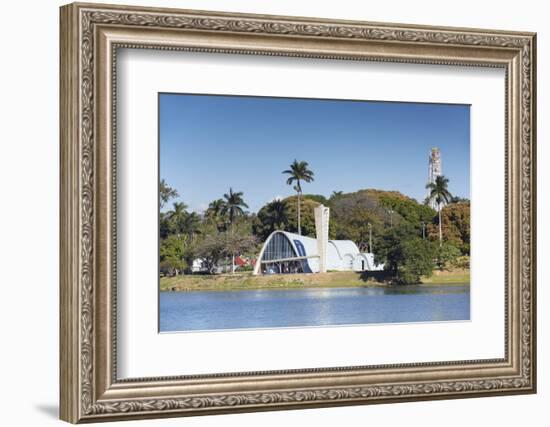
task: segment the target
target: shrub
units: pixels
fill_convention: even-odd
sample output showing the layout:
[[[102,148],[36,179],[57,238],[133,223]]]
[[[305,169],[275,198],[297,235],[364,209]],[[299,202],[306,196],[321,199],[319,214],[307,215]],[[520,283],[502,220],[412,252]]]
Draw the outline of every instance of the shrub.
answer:
[[[461,253],[460,249],[453,245],[445,242],[442,246],[437,249],[437,256],[436,263],[439,269],[441,270],[450,268],[456,260],[460,257]]]
[[[456,269],[466,270],[470,268],[470,257],[468,256],[460,256],[455,259],[451,264],[452,267]]]
[[[188,267],[188,265],[184,258],[186,254],[186,239],[175,235],[172,235],[162,240],[159,248],[160,262],[159,269],[161,274],[170,275],[178,274]]]
[[[186,264],[184,261],[173,258],[169,258],[160,262],[159,268],[161,276],[172,276],[180,274],[185,268]]]
[[[433,268],[433,258],[434,254],[433,245],[431,242],[419,238],[415,238],[403,242],[399,244],[400,257],[401,261],[398,266],[397,273],[395,281],[399,284],[415,284],[420,283],[421,276],[431,276]]]
[[[402,224],[386,231],[375,247],[375,262],[380,263],[384,263],[386,270],[391,274],[393,283],[404,284],[409,284],[420,283],[420,276],[431,276],[434,265],[434,258],[437,256],[434,248],[434,243],[417,237],[415,228],[410,225]]]

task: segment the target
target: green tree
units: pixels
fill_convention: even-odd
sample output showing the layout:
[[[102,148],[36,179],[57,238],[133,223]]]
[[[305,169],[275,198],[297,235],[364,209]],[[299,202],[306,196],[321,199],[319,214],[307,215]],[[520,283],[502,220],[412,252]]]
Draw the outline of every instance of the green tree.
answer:
[[[435,253],[433,243],[418,237],[416,228],[409,224],[404,223],[387,229],[378,241],[374,248],[375,260],[376,263],[384,263],[385,270],[389,271],[394,281],[399,284],[409,284],[420,283],[420,276],[431,276],[434,264]]]
[[[329,205],[329,201],[325,196],[316,194],[302,194],[302,199],[305,200],[312,200],[324,205],[327,206]]]
[[[289,222],[289,209],[286,201],[277,199],[268,203],[259,210],[253,228],[253,232],[263,240],[265,240],[274,230],[283,230],[287,229]]]
[[[160,208],[163,208],[166,203],[171,199],[179,197],[178,191],[174,189],[169,186],[164,179],[162,179],[159,185],[159,200]]]
[[[448,184],[449,180],[441,174],[441,176],[437,176],[435,182],[426,184],[426,188],[431,191],[428,197],[429,199],[435,201],[438,207],[439,240],[439,245],[442,246],[442,227],[441,212],[444,204],[449,203],[453,196],[451,194],[448,190]]]
[[[225,253],[233,257],[232,272],[236,271],[234,261],[235,254],[243,255],[251,252],[255,250],[257,241],[255,236],[251,234],[231,233],[226,232],[223,240],[225,241],[224,249]]]
[[[397,273],[399,265],[404,261],[400,257],[399,247],[402,242],[413,239],[417,236],[414,228],[412,225],[404,223],[392,228],[387,228],[383,230],[374,249],[375,262],[378,264],[384,264],[386,270],[391,272],[394,277]]]
[[[427,223],[432,222],[436,212],[428,206],[424,206],[415,200],[395,191],[385,191],[370,189],[366,189],[351,193],[344,193],[331,197],[330,201],[331,213],[331,226],[329,231],[331,238],[344,239],[350,239],[357,243],[360,248],[367,248],[367,242],[369,234],[368,222],[372,223],[373,248],[377,243],[377,241],[384,232],[384,227],[392,226],[397,227],[404,224],[412,226],[416,231],[412,230],[416,236],[422,237],[422,222]],[[387,211],[390,207],[393,211],[392,215]]]
[[[214,223],[220,231],[225,228],[225,224],[223,212],[225,203],[224,199],[216,199],[210,203],[208,207],[205,212],[205,219],[213,221]]]
[[[380,205],[386,208],[390,208],[394,210],[394,214],[399,221],[403,220],[415,226],[416,227],[423,222],[431,222],[436,213],[435,211],[428,206],[419,203],[415,200],[396,192],[379,192],[378,198]]]
[[[189,236],[192,242],[194,240],[196,235],[200,232],[201,217],[195,212],[190,212],[185,215],[182,226],[182,230],[185,234]]]
[[[167,212],[160,212],[159,217],[159,234],[161,239],[165,239],[166,238],[170,235],[175,233],[174,225],[170,218],[170,214]]]
[[[186,254],[186,238],[181,236],[171,235],[166,238],[167,239],[162,240],[159,248],[160,262],[160,269],[161,273],[172,275],[173,274],[179,274],[189,266],[185,260]]]
[[[193,254],[201,259],[204,266],[210,273],[214,273],[216,267],[221,260],[229,256],[233,258],[232,271],[235,272],[234,258],[236,254],[241,255],[245,254],[250,255],[256,252],[257,239],[247,229],[247,224],[237,224],[233,231],[229,231],[219,232],[215,229],[207,226],[203,228],[204,233],[196,241],[193,245]]]
[[[214,270],[220,260],[226,256],[225,240],[223,237],[225,233],[212,232],[214,233],[203,235],[194,245],[194,255],[201,259],[204,266],[210,273],[214,273]]]
[[[314,173],[309,168],[308,162],[304,161],[299,162],[295,159],[288,170],[285,170],[281,173],[289,175],[289,176],[286,182],[288,186],[296,183],[293,188],[297,193],[297,207],[298,229],[298,234],[302,235],[301,234],[301,198],[302,192],[301,181],[308,183],[314,181]]]
[[[390,227],[393,227],[394,223],[394,214],[396,214],[397,200],[394,198],[388,197],[384,197],[386,198],[380,198],[380,205],[385,208],[388,215],[390,219]]]
[[[459,202],[450,204],[442,208],[441,217],[442,230],[444,238],[443,243],[448,242],[460,249],[463,255],[469,255],[470,251],[470,202]],[[427,229],[429,238],[435,240],[438,238],[438,225],[434,223],[428,225]]]
[[[383,231],[383,222],[372,210],[364,209],[359,206],[355,206],[346,211],[344,216],[340,211],[338,215],[333,215],[332,226],[333,230],[331,232],[336,239],[343,240],[351,240],[356,243],[361,251],[370,251],[369,242],[372,234],[374,246],[376,244],[377,238]],[[370,229],[368,224],[371,224]]]
[[[420,283],[421,276],[431,276],[433,271],[433,266],[434,248],[431,242],[416,237],[402,242],[399,249],[401,253],[400,256],[403,260],[397,271],[396,281],[400,284],[411,284]]]
[[[173,228],[175,232],[180,235],[185,233],[185,224],[186,218],[188,214],[187,209],[188,206],[182,202],[174,202],[173,205],[173,209],[170,211],[168,213],[169,220],[172,222]]]
[[[437,267],[441,270],[451,267],[456,261],[460,257],[461,253],[459,249],[453,245],[449,243],[445,243],[441,246],[439,246],[436,252],[436,259]]]
[[[248,208],[248,205],[244,201],[242,197],[244,192],[233,192],[232,188],[230,188],[229,193],[224,194],[225,202],[222,209],[222,214],[228,218],[230,225],[231,229],[231,233],[233,233],[234,225],[235,218],[246,215],[243,208]],[[235,270],[235,253],[232,253],[232,274]]]
[[[455,203],[470,203],[470,201],[468,198],[464,198],[457,196],[453,196],[451,199],[450,203],[454,204]]]
[[[319,206],[318,202],[314,200],[303,198],[300,203],[301,208],[300,221],[301,233],[305,236],[315,237],[316,235],[314,212],[315,207]],[[288,206],[289,220],[287,230],[294,233],[298,232],[297,210],[298,206],[297,200],[297,196],[291,196],[284,199]]]
[[[232,188],[230,188],[229,193],[224,194],[224,204],[221,209],[221,213],[228,218],[230,225],[233,224],[236,217],[244,215],[245,213],[243,208],[248,208],[248,205],[244,202],[243,197],[243,192],[233,192]]]

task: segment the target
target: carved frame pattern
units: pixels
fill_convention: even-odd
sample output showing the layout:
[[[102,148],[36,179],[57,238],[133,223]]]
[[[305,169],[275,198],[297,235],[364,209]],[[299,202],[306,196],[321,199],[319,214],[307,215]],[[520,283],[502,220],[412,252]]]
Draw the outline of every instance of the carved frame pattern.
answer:
[[[484,395],[498,393],[527,393],[535,391],[535,172],[535,123],[534,106],[535,84],[535,34],[345,22],[332,22],[295,18],[237,15],[203,12],[73,4],[62,8],[62,63],[66,68],[62,75],[62,123],[72,128],[72,133],[62,134],[62,164],[67,166],[69,176],[62,175],[62,210],[70,211],[62,220],[62,239],[71,237],[78,249],[62,248],[61,267],[66,274],[61,282],[62,304],[61,338],[62,354],[61,369],[70,371],[62,375],[61,417],[70,422],[109,420],[113,419],[238,411],[346,404]],[[256,392],[218,393],[175,397],[107,398],[99,397],[96,388],[97,351],[94,322],[97,310],[94,294],[99,284],[95,277],[96,190],[97,168],[94,157],[96,152],[96,39],[99,26],[112,26],[158,30],[199,31],[220,33],[266,35],[310,39],[378,41],[431,46],[475,47],[515,52],[519,75],[519,110],[520,128],[521,175],[519,185],[521,199],[519,256],[521,284],[518,304],[520,327],[519,374],[504,377],[470,378],[438,381],[404,382],[397,380],[389,384],[369,384],[362,386],[304,387]],[[335,59],[341,56],[330,54],[204,48],[193,50],[271,55],[304,56]],[[464,63],[491,66],[490,62],[466,60],[460,57],[439,60],[408,57],[373,57],[368,60],[386,60],[419,63]],[[178,49],[172,46],[144,46],[137,43],[136,47]],[[116,362],[113,362],[112,380],[116,385]],[[344,53],[340,58],[365,60]],[[113,112],[112,123],[116,126],[116,118]],[[78,66],[78,74],[70,68]],[[116,45],[113,54],[116,61]]]

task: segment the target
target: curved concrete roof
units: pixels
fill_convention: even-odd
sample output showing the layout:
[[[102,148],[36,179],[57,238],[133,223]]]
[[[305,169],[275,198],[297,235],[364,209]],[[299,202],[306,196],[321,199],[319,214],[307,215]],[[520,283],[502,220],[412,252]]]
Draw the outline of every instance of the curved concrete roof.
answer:
[[[278,233],[285,235],[290,241],[292,246],[299,255],[300,251],[297,246],[296,242],[300,242],[303,246],[306,252],[307,256],[318,255],[317,240],[311,237],[299,235],[298,234],[280,230],[276,230],[265,241],[263,246],[265,246],[273,236]],[[359,249],[353,241],[349,240],[328,240],[328,244],[334,247],[340,259],[342,259],[344,255],[349,254],[355,256],[360,253]]]
[[[271,234],[264,244],[265,245],[275,233],[280,233],[284,235],[290,240],[292,246],[296,252],[300,256],[305,256],[318,255],[317,240],[314,238],[299,235],[294,233],[283,231],[276,231]],[[307,254],[300,254],[300,250],[297,246],[296,242],[300,242],[303,246]]]
[[[304,236],[289,232],[280,230],[273,231],[263,244],[258,260],[261,261],[266,247],[274,235],[281,234],[287,238],[298,257],[307,257],[307,262],[312,271],[318,271],[318,254],[317,239],[312,237]],[[370,269],[374,264],[372,254],[362,254],[356,244],[350,240],[328,240],[327,254],[327,269],[342,269],[344,257],[349,256],[354,260],[366,259]],[[257,262],[255,269],[255,275],[259,270],[261,262]]]
[[[351,255],[355,256],[360,253],[359,249],[353,241],[349,240],[329,240],[329,244],[331,244],[335,246],[339,254],[340,258],[347,254],[351,254]]]

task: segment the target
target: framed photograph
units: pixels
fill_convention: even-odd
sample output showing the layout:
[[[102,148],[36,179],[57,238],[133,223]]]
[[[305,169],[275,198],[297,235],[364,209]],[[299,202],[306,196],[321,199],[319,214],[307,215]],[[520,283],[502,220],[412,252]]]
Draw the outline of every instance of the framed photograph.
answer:
[[[60,352],[61,418],[71,423],[193,415],[529,393],[536,392],[536,233],[535,130],[536,36],[530,33],[88,4],[73,4],[61,7],[61,215]]]

